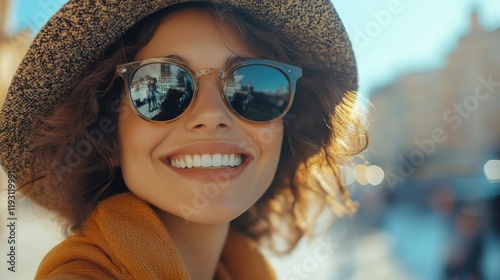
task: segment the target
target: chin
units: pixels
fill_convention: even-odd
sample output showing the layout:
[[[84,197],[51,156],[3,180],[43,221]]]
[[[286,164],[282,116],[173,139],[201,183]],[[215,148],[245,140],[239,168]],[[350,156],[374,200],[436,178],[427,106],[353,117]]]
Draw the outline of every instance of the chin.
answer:
[[[205,209],[191,212],[187,211],[181,211],[181,213],[175,213],[181,218],[182,218],[188,222],[191,222],[201,224],[222,224],[230,222],[235,219],[246,211],[248,209],[241,209],[241,207],[237,207],[240,209],[231,208],[219,207],[208,207]]]

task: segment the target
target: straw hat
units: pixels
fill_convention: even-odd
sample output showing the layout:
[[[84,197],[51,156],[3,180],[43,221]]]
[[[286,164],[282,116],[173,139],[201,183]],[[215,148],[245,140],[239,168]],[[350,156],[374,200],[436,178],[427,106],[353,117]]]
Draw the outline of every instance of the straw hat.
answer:
[[[34,121],[41,115],[45,115],[54,109],[55,105],[68,96],[72,86],[94,65],[106,48],[114,42],[127,30],[141,19],[154,12],[176,4],[200,1],[178,0],[119,0],[97,1],[70,0],[48,22],[40,31],[16,72],[0,115],[0,163],[6,171],[11,171],[22,177],[27,174],[32,154],[29,150],[29,138]],[[279,31],[302,51],[326,66],[330,67],[338,79],[342,88],[354,91],[357,87],[357,71],[352,47],[344,27],[331,2],[327,0],[316,0],[310,1],[294,0],[214,0],[211,3],[223,3],[253,15],[257,19],[268,23]],[[228,10],[220,10],[222,16]]]

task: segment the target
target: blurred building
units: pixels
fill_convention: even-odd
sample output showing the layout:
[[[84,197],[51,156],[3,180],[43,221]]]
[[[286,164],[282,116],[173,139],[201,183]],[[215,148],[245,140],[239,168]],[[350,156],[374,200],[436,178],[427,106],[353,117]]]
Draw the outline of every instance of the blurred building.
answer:
[[[500,28],[491,32],[484,31],[479,24],[477,13],[471,15],[470,31],[459,40],[456,48],[449,56],[447,66],[443,69],[412,73],[403,76],[393,83],[372,92],[373,116],[370,134],[371,142],[367,156],[370,162],[383,168],[386,173],[385,184],[392,186],[405,181],[410,177],[425,179],[454,178],[476,178],[483,177],[483,167],[487,160],[500,157],[500,83]]]
[[[24,30],[16,34],[10,34],[9,24],[11,11],[11,0],[2,0],[0,3],[0,107],[2,106],[7,92],[8,87],[17,68],[28,48],[32,40],[32,35],[30,31]]]

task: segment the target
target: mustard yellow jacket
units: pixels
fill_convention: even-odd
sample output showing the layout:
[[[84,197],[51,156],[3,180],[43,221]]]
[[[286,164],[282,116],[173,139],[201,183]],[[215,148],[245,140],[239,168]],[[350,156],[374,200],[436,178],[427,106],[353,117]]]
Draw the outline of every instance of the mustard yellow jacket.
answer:
[[[109,198],[100,203],[84,224],[83,229],[76,234],[68,238],[49,252],[42,261],[36,275],[35,279],[131,279],[137,280],[148,279],[189,279],[186,268],[167,231],[151,207],[146,203],[130,193],[123,193]],[[275,279],[275,275],[253,241],[249,238],[235,231],[230,231],[217,268],[215,279],[220,280]],[[71,274],[73,277],[63,277]]]

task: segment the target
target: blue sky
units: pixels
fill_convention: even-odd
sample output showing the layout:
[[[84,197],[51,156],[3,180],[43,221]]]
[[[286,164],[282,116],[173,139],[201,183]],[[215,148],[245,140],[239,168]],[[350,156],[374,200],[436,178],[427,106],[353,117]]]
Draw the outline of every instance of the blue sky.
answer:
[[[500,27],[500,1],[495,0],[365,0],[360,4],[361,0],[353,1],[335,0],[335,4],[339,13],[344,21],[356,51],[356,55],[359,65],[361,92],[366,93],[371,87],[382,85],[409,71],[414,71],[444,67],[448,55],[457,45],[459,38],[468,32],[471,14],[474,7],[478,10],[481,23],[486,30],[493,30]],[[389,21],[383,15],[383,11],[393,10]],[[361,33],[365,34],[368,39],[368,43],[363,42]],[[379,23],[380,29],[376,28],[374,22]],[[361,43],[362,48],[355,47]],[[360,5],[364,9],[359,9]]]
[[[455,48],[459,38],[467,32],[469,25],[472,8],[477,7],[482,25],[487,31],[500,27],[500,1],[496,0],[357,0],[353,1],[345,0],[333,0],[335,5],[350,35],[354,45],[359,68],[360,80],[360,93],[367,95],[372,87],[386,84],[400,75],[410,71],[439,68],[445,65],[447,54]],[[13,0],[13,10],[12,27],[14,31],[24,27],[28,27],[36,31],[42,26],[52,13],[56,11],[66,0]]]

